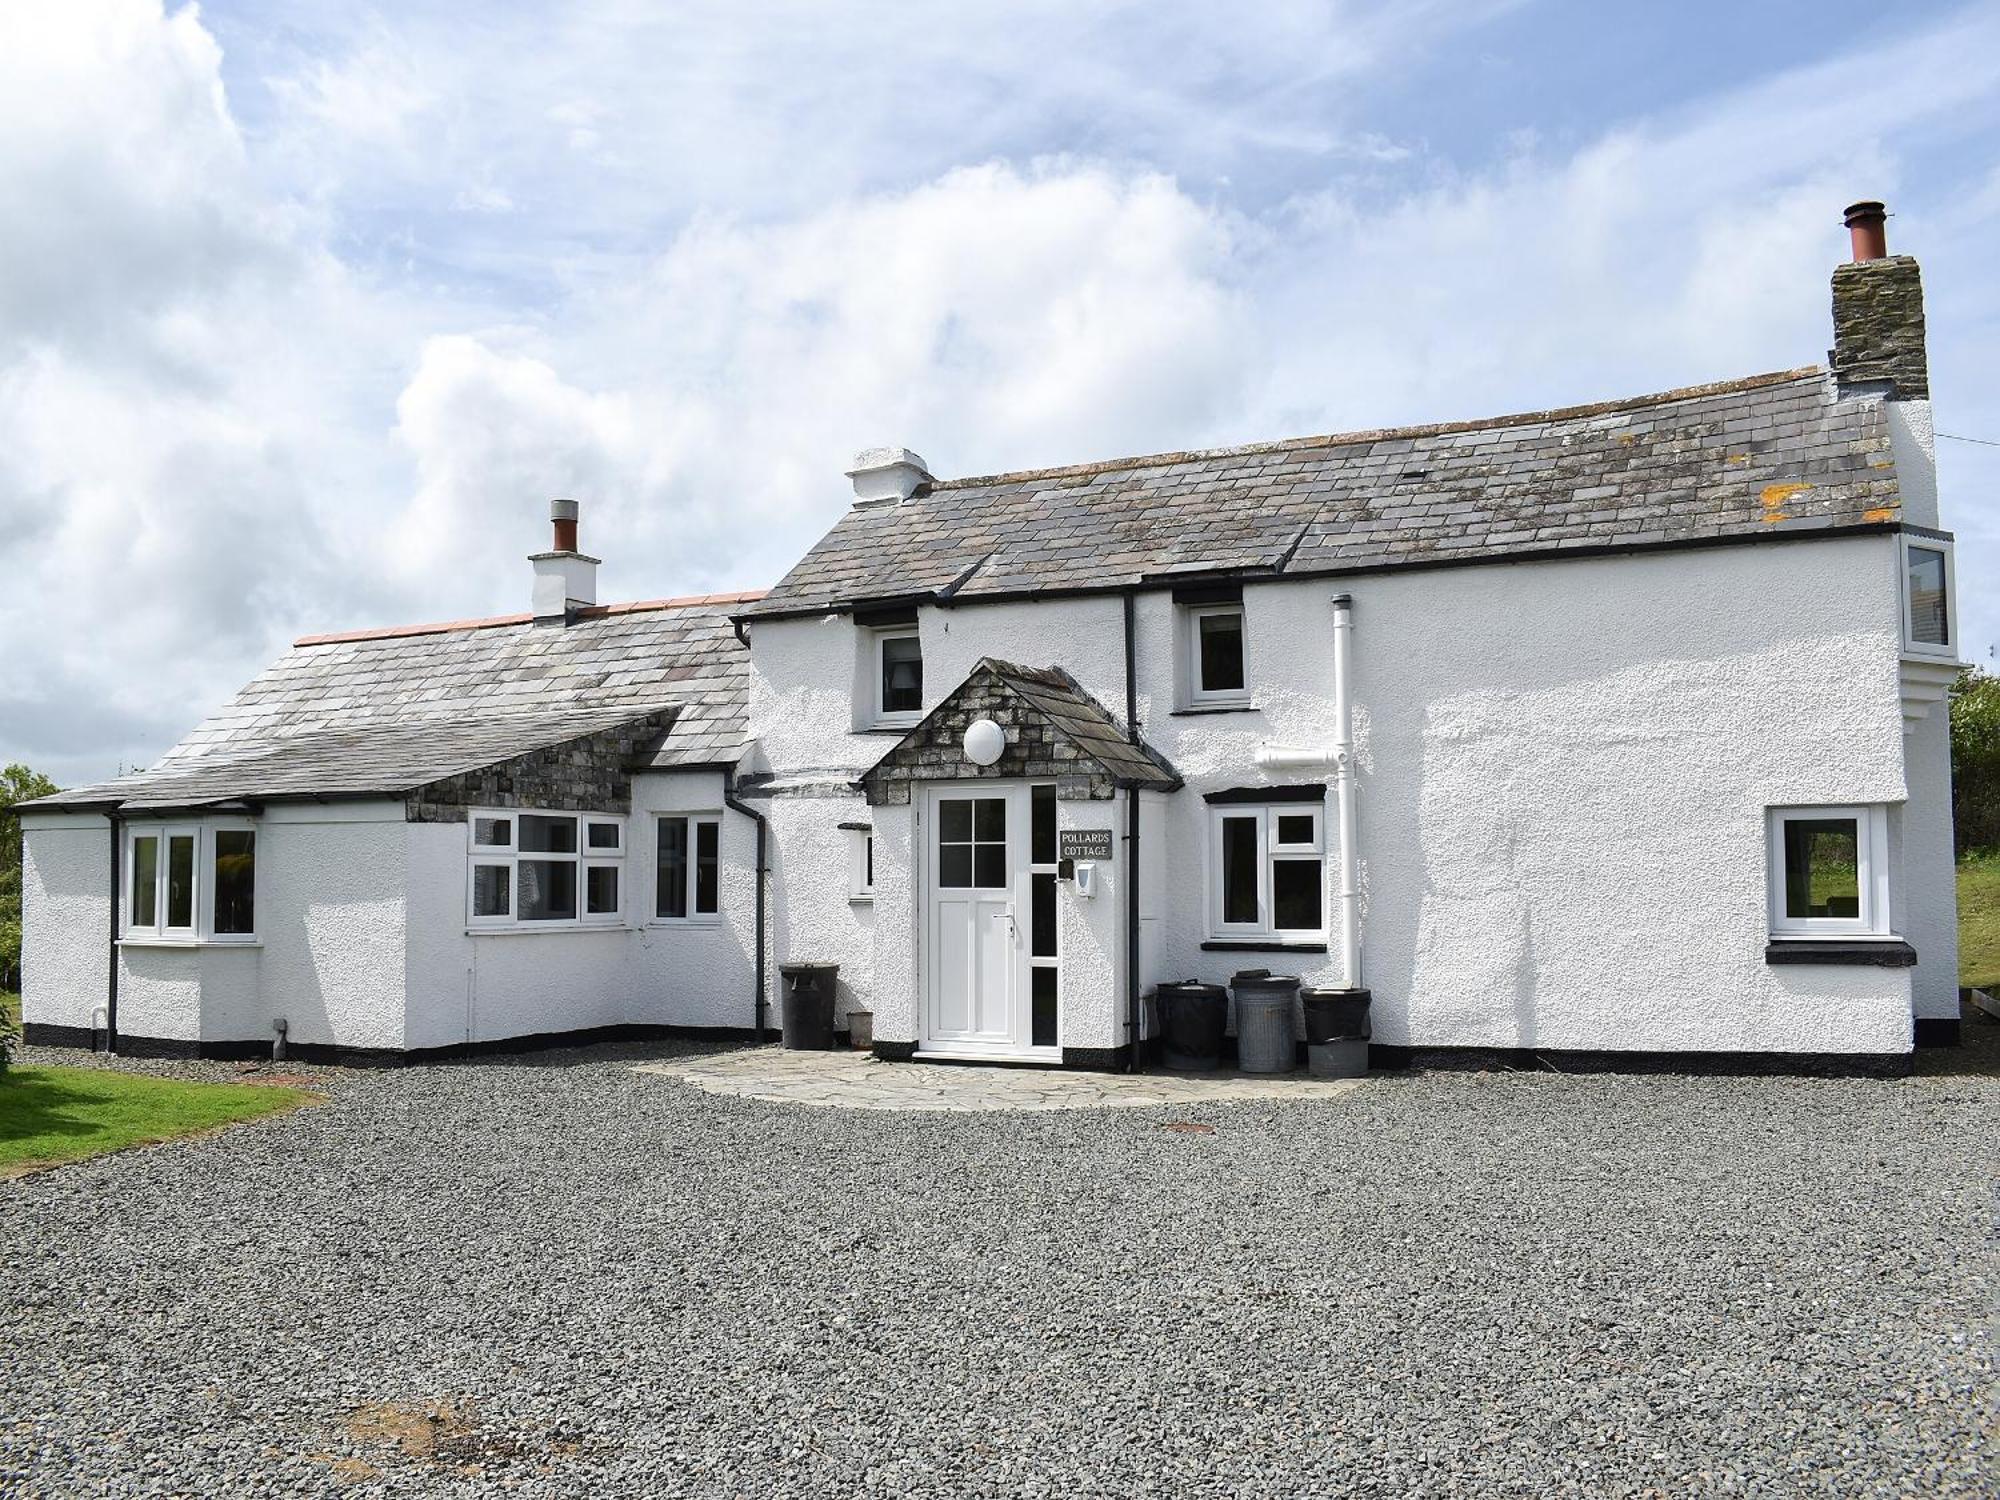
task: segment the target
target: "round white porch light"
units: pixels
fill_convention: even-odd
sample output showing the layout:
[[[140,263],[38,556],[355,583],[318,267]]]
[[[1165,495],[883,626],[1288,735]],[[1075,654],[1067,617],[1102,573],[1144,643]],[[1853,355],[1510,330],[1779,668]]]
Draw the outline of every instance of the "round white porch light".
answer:
[[[1002,727],[990,718],[981,718],[968,725],[963,737],[963,749],[968,759],[977,765],[988,766],[997,762],[1005,751],[1006,735]]]

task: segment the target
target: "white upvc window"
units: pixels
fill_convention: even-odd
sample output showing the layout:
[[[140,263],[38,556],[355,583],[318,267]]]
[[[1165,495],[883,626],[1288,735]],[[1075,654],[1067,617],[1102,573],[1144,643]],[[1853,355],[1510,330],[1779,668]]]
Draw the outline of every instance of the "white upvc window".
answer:
[[[855,902],[872,902],[875,895],[875,844],[873,832],[868,827],[850,826],[845,827],[849,843],[849,900]]]
[[[1891,936],[1886,810],[1878,805],[1774,808],[1769,813],[1768,848],[1770,931],[1775,935],[1798,937]]]
[[[654,920],[665,924],[714,923],[720,919],[721,864],[720,859],[720,814],[674,813],[656,818]]]
[[[256,942],[257,836],[255,825],[247,820],[231,819],[206,823],[128,824],[123,855],[124,938],[135,942],[250,943]]]
[[[1901,575],[1902,651],[1908,655],[1956,661],[1958,650],[1952,544],[1946,541],[1903,533],[1898,538],[1898,555]]]
[[[1215,939],[1267,940],[1276,943],[1322,944],[1326,938],[1324,804],[1304,801],[1262,804],[1238,802],[1211,804],[1207,869],[1209,936]]]
[[[624,920],[625,819],[615,816],[525,809],[481,809],[469,815],[468,922],[473,928],[536,930],[574,926],[617,926]]]
[[[921,721],[923,709],[923,668],[920,632],[915,625],[871,628],[868,641],[871,723],[877,727],[909,727]]]
[[[1247,639],[1244,607],[1240,601],[1181,606],[1181,679],[1184,684],[1184,706],[1191,708],[1245,707],[1250,703],[1247,669]]]

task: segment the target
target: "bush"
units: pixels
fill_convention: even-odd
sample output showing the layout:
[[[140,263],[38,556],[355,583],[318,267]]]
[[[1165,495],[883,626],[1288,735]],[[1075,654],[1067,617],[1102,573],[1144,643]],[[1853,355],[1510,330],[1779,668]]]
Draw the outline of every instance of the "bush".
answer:
[[[12,764],[0,770],[0,992],[20,989],[22,897],[22,841],[18,817],[10,812],[15,803],[55,793],[58,789],[52,781],[22,765]]]
[[[1955,846],[1959,856],[2000,851],[2000,678],[1970,667],[1952,688],[1949,705]]]

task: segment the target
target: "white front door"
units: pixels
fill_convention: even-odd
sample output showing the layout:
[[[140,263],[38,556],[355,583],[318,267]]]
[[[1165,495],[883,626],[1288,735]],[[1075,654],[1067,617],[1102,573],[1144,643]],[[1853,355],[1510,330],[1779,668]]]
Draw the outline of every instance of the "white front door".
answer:
[[[1026,986],[1027,914],[1015,898],[1025,887],[1028,801],[1024,784],[986,782],[929,790],[925,805],[926,990],[920,1047],[931,1052],[1032,1056]]]

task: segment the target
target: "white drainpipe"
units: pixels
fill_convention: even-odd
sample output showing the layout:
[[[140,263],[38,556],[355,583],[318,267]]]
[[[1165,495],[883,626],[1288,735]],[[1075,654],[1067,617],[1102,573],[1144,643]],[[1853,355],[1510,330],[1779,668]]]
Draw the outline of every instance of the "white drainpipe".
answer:
[[[1254,762],[1265,771],[1331,771],[1335,785],[1339,847],[1338,896],[1340,911],[1340,948],[1345,988],[1361,989],[1362,981],[1359,932],[1359,895],[1350,681],[1351,673],[1352,599],[1344,593],[1331,600],[1335,614],[1333,627],[1335,714],[1334,740],[1327,746],[1309,749],[1266,744],[1257,749]]]

